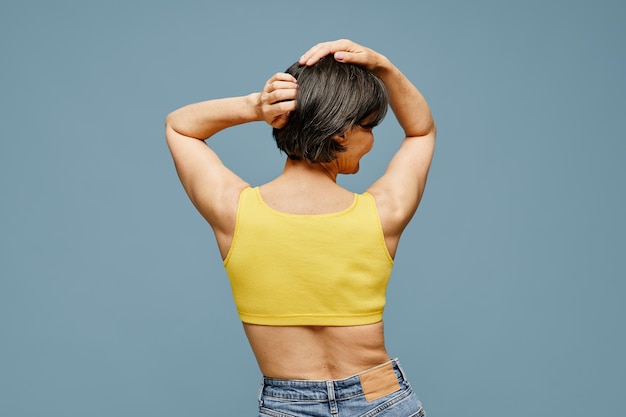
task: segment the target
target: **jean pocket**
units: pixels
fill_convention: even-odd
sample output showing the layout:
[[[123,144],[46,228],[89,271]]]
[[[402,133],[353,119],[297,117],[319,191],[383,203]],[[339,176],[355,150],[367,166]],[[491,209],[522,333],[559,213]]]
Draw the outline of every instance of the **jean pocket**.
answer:
[[[259,417],[299,417],[293,415],[284,413],[267,408],[263,407],[259,407]]]

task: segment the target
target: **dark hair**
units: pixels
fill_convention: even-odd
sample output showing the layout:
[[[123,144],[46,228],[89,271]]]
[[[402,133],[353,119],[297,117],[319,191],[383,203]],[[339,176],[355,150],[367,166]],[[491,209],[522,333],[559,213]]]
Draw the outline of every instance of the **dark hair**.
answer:
[[[388,103],[388,97],[386,88],[382,81],[371,72],[357,65],[337,62],[330,54],[312,66],[301,66],[296,62],[285,71],[297,79],[299,87],[296,99],[296,110],[291,112],[287,124],[281,129],[273,128],[273,135],[279,149],[286,153],[291,159],[304,159],[312,163],[329,162],[336,158],[336,153],[345,150],[333,137],[337,135],[342,135],[350,129],[363,124],[366,119],[371,116],[372,120],[367,120],[367,127],[374,127],[382,121],[386,114]]]

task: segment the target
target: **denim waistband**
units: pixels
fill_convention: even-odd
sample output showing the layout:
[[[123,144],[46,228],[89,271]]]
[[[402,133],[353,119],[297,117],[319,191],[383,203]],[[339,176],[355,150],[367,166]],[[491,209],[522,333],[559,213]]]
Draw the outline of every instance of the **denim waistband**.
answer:
[[[291,400],[311,400],[316,401],[348,399],[356,396],[363,395],[360,376],[387,364],[391,363],[400,384],[403,386],[406,381],[405,374],[397,358],[394,358],[387,362],[349,377],[343,379],[333,380],[304,380],[284,379],[264,377],[259,394],[259,402],[263,396]]]

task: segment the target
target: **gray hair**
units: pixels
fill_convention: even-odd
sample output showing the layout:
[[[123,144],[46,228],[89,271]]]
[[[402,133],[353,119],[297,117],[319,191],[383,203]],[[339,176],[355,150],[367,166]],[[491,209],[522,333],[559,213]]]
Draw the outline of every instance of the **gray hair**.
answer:
[[[357,65],[337,62],[330,54],[311,67],[293,64],[286,71],[297,79],[299,87],[296,99],[296,109],[290,115],[287,124],[281,129],[273,128],[273,135],[280,150],[286,153],[289,158],[298,160],[304,159],[311,163],[330,162],[336,158],[336,153],[345,150],[333,137],[342,135],[351,129],[359,125],[369,128],[378,125],[386,115],[388,104],[388,93],[382,81],[371,72]]]

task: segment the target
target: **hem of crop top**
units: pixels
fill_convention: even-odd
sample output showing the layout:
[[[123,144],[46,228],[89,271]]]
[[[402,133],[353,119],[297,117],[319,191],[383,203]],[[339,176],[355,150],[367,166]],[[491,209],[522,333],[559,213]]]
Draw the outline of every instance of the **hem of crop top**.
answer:
[[[278,326],[353,326],[373,324],[382,321],[383,317],[383,310],[377,312],[360,315],[303,315],[281,316],[262,316],[238,312],[240,320],[244,323],[257,325]]]

